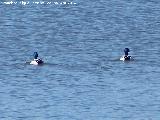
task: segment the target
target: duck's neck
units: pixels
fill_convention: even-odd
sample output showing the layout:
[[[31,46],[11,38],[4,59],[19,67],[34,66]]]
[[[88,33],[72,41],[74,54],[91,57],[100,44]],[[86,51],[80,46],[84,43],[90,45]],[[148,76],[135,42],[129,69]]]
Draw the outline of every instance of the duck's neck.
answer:
[[[125,52],[125,56],[128,56],[128,52]]]

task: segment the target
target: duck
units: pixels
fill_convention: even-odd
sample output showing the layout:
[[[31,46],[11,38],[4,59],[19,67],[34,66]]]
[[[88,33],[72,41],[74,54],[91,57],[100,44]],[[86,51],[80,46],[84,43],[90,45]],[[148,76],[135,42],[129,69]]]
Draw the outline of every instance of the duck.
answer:
[[[125,48],[124,51],[125,55],[124,55],[119,59],[122,61],[128,61],[132,60],[132,57],[127,54],[131,51],[130,50],[129,48]]]
[[[38,58],[38,53],[36,52],[34,52],[33,57],[34,55],[34,59],[30,62],[30,64],[35,65],[40,65],[44,63],[42,60],[43,59]]]

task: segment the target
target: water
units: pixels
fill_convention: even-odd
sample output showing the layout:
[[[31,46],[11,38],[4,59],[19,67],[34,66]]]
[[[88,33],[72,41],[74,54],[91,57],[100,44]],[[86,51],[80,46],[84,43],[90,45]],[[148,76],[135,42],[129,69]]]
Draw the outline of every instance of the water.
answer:
[[[1,65],[0,74],[0,119],[3,120],[159,120],[160,118],[160,80],[159,82],[160,74],[160,60],[159,37],[160,29],[160,2],[153,0],[152,1],[144,0],[140,1],[136,0],[131,1],[123,0],[110,0],[88,1],[74,1],[77,5],[38,5],[34,4],[26,5],[0,5],[0,67]],[[25,63],[31,60],[34,51],[39,52],[39,56],[46,62],[41,66],[35,66]],[[130,62],[126,62],[118,61],[125,47],[131,48],[130,54],[136,59]]]

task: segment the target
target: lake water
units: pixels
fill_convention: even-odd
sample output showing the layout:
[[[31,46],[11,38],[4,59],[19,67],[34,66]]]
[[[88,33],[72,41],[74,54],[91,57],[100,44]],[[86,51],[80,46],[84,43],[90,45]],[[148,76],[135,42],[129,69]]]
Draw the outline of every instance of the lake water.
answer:
[[[4,0],[0,4],[0,68],[0,119],[3,120],[160,120],[160,13],[160,1],[156,0],[134,0],[130,1],[126,0],[106,0],[94,1],[90,0],[82,1],[70,1],[76,4],[61,4],[55,5],[54,3],[50,4],[29,4],[25,5],[19,4],[4,4]],[[36,50],[39,54],[40,58],[44,59],[45,65],[39,66],[29,65],[27,62],[33,59],[33,54]],[[134,57],[134,61],[126,62],[119,61],[125,47],[130,48],[130,54]]]

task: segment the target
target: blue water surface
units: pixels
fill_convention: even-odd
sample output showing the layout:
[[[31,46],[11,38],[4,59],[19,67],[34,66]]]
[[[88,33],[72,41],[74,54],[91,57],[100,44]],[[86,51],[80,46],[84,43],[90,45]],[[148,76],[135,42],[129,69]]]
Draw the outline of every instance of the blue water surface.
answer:
[[[134,0],[130,1],[126,0],[107,0],[94,1],[90,0],[82,1],[75,0],[73,4],[30,4],[26,5],[16,4],[6,5],[1,2],[0,7],[0,87],[0,119],[3,120],[160,120],[160,53],[160,5],[160,1],[154,0]],[[28,62],[33,59],[32,56],[34,51],[38,52],[40,57],[44,60],[45,64],[41,66],[28,65]],[[130,48],[130,54],[134,57],[134,61],[126,62],[118,61],[125,47]]]

